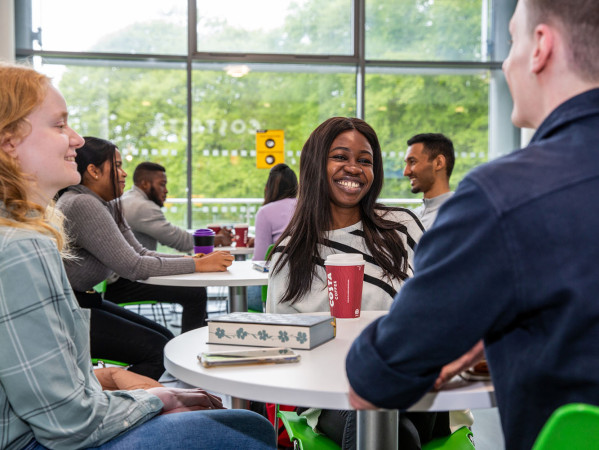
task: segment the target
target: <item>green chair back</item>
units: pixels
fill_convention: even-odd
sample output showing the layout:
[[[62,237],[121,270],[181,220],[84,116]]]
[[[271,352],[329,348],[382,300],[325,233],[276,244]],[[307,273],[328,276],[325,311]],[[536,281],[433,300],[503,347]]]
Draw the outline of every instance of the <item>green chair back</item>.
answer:
[[[475,448],[472,439],[473,434],[471,430],[464,426],[455,431],[451,435],[433,440],[422,446],[422,450],[474,450]]]
[[[108,281],[104,280],[103,281],[94,286],[93,288],[97,293],[104,294],[106,291],[107,282]]]
[[[262,296],[262,300],[263,304],[265,304],[267,299],[267,287],[269,286],[262,286],[262,293],[261,291]],[[268,259],[273,248],[274,248],[274,244],[271,244],[267,249],[265,256],[265,259]]]
[[[277,416],[283,423],[288,434],[291,442],[294,442],[294,448],[298,448],[301,450],[340,450],[340,446],[326,436],[318,434],[308,425],[306,417],[300,416],[294,411],[278,411]]]
[[[545,424],[538,436],[532,450],[564,450],[568,449],[585,450],[597,449],[599,446],[599,407],[581,403],[572,403],[560,407],[552,414]]]

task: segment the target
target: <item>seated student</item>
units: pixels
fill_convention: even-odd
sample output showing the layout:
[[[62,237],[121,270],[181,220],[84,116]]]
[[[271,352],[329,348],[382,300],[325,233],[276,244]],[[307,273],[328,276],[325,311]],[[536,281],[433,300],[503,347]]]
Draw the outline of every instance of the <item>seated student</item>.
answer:
[[[133,176],[134,185],[130,190],[126,191],[120,199],[124,216],[136,238],[146,249],[156,251],[158,242],[164,245],[182,252],[192,252],[194,245],[193,235],[187,231],[174,225],[167,220],[162,210],[168,192],[166,170],[162,165],[151,162],[142,162],[135,169]],[[215,236],[215,247],[231,245],[231,231],[224,228]]]
[[[72,241],[73,258],[65,260],[67,274],[81,307],[92,307],[91,324],[91,352],[94,357],[113,359],[133,364],[132,370],[153,378],[160,377],[163,372],[162,349],[165,341],[173,336],[167,329],[111,302],[150,300],[179,303],[183,306],[182,332],[204,326],[206,314],[206,290],[201,288],[178,287],[147,285],[137,281],[151,276],[190,273],[197,271],[225,271],[234,258],[226,252],[218,251],[200,258],[183,257],[178,255],[156,253],[143,248],[136,240],[123,217],[118,198],[122,195],[126,174],[121,167],[120,153],[114,144],[102,139],[87,137],[84,144],[77,152],[76,161],[82,182],[65,190],[56,204],[67,218],[66,229]],[[117,281],[108,285],[103,299],[97,294],[88,292],[98,283],[114,274],[119,276]],[[139,368],[140,356],[146,361],[145,367]]]
[[[264,202],[262,206],[258,211],[255,219],[254,260],[264,260],[268,247],[276,242],[285,229],[294,213],[297,202],[296,198],[298,185],[297,177],[293,170],[285,164],[277,164],[270,169],[269,176],[266,183],[264,193]]]
[[[264,203],[257,213],[255,220],[255,236],[250,243],[254,248],[253,260],[261,261],[265,260],[268,247],[276,242],[290,221],[297,203],[297,189],[298,185],[296,173],[286,164],[278,164],[271,167],[264,191]],[[249,286],[248,291],[248,307],[254,310],[261,311],[263,307],[262,300],[262,286]]]
[[[412,276],[412,259],[415,246],[423,232],[423,226],[409,209],[387,207],[376,202],[383,185],[383,168],[381,150],[375,131],[362,119],[335,117],[324,122],[313,131],[302,150],[300,162],[300,181],[297,207],[289,225],[280,237],[272,254],[271,273],[268,287],[267,312],[286,313],[329,311],[324,260],[328,255],[338,253],[361,253],[366,260],[362,304],[362,310],[388,310],[396,293],[406,279]],[[402,413],[400,419],[400,442],[403,448],[417,448],[434,437],[449,434],[448,414],[424,413]],[[318,429],[346,449],[356,447],[355,411],[308,410],[309,422],[313,424],[318,416]]]
[[[80,176],[76,169],[75,150],[83,144],[83,139],[68,126],[66,104],[60,92],[51,85],[48,78],[27,67],[0,63],[0,229],[0,411],[0,447],[28,450],[50,448],[72,449],[93,447],[104,450],[130,448],[234,448],[255,449],[274,448],[274,433],[268,421],[253,412],[238,410],[223,410],[220,399],[199,389],[170,389],[162,387],[129,391],[102,391],[92,369],[89,351],[89,312],[79,307],[68,282],[59,252],[65,241],[60,229],[60,214],[51,207],[51,200],[58,190],[79,181]]]

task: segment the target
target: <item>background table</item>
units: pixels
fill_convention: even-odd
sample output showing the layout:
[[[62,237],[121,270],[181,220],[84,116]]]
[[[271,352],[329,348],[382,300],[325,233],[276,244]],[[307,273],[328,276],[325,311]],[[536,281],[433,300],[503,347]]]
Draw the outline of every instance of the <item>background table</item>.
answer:
[[[236,261],[245,261],[249,255],[253,255],[254,251],[254,247],[241,247],[223,246],[221,247],[214,247],[214,251],[220,250],[227,251],[234,255]]]
[[[246,349],[251,347],[207,344],[208,332],[207,327],[190,331],[174,338],[165,346],[165,366],[168,372],[189,384],[238,397],[259,401],[300,406],[334,409],[351,409],[348,399],[349,385],[345,372],[345,357],[354,339],[369,322],[387,313],[382,311],[363,311],[360,319],[337,319],[337,338],[309,351],[296,350],[301,356],[301,362],[291,364],[206,368],[202,367],[197,360],[197,354],[206,351]],[[495,406],[494,390],[491,382],[469,382],[456,378],[444,390],[426,393],[410,410],[419,411],[441,411],[465,409],[489,408]],[[397,419],[396,412],[372,411],[368,412],[358,411],[358,432],[365,427],[360,428],[360,423],[368,423],[365,436],[358,436],[358,441],[369,442],[365,446],[380,445],[371,437],[383,436],[381,428]],[[393,445],[392,438],[385,443]]]
[[[268,273],[258,271],[252,268],[252,261],[233,261],[232,265],[225,272],[198,272],[187,274],[161,276],[151,277],[145,280],[140,280],[140,282],[154,285],[173,286],[196,287],[219,286],[229,286],[229,311],[247,311],[247,286],[260,286],[268,284]]]

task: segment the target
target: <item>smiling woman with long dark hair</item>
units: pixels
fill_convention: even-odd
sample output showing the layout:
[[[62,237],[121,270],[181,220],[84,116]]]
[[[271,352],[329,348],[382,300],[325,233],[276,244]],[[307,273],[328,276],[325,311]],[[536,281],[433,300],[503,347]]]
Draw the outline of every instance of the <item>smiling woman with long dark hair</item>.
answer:
[[[377,203],[384,179],[381,149],[375,132],[365,121],[355,118],[334,117],[324,122],[312,132],[301,152],[298,203],[293,217],[278,241],[272,257],[273,267],[268,289],[267,311],[281,313],[328,311],[324,261],[330,253],[361,253],[366,261],[362,308],[366,310],[388,310],[396,293],[405,279],[412,275],[413,248],[423,232],[422,225],[410,210],[403,208],[392,208]]]

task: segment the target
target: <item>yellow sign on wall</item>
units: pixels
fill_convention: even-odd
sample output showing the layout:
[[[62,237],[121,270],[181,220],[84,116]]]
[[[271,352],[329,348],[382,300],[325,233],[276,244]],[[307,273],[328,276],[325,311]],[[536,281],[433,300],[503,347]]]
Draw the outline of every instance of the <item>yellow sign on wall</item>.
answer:
[[[284,130],[258,130],[256,133],[256,164],[257,168],[270,168],[277,164],[284,162]]]

